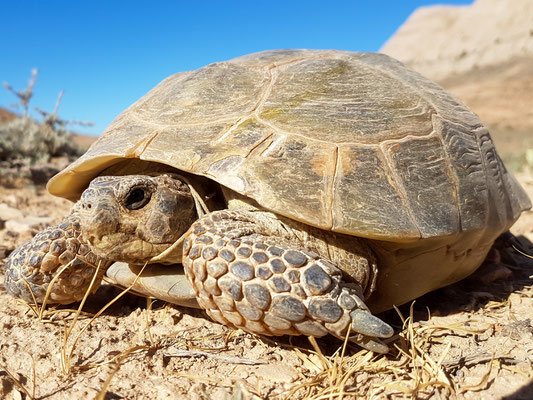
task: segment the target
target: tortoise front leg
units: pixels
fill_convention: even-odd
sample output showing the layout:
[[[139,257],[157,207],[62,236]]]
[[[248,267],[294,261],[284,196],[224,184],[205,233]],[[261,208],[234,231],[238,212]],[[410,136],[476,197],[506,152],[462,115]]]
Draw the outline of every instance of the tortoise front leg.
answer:
[[[7,259],[4,285],[8,293],[31,303],[43,303],[50,285],[53,281],[46,302],[53,303],[67,304],[81,300],[84,296],[96,271],[96,267],[100,265],[99,274],[93,287],[93,293],[100,286],[102,277],[110,263],[99,258],[92,252],[87,244],[82,241],[79,220],[77,214],[73,213],[65,218],[59,225],[49,227],[39,233],[32,239],[13,251]]]
[[[350,339],[359,345],[375,352],[386,353],[389,348],[377,338],[387,338],[393,334],[392,328],[370,313],[362,298],[363,291],[356,284],[345,282],[340,269],[327,259],[304,249],[300,246],[269,235],[271,228],[265,225],[265,213],[242,211],[218,211],[207,215],[193,224],[184,243],[183,262],[187,276],[193,287],[199,303],[215,321],[258,334],[271,335],[305,335],[321,337],[329,333],[343,339],[351,326]]]

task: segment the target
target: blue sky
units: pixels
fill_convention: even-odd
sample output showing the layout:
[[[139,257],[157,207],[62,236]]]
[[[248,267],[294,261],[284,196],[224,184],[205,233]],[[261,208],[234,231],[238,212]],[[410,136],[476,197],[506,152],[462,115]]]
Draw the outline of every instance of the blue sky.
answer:
[[[0,82],[8,82],[18,90],[25,88],[32,68],[38,67],[39,75],[31,105],[51,111],[61,88],[66,91],[58,114],[65,119],[88,120],[96,122],[93,128],[74,128],[78,131],[97,134],[104,130],[114,117],[167,76],[180,71],[195,69],[212,62],[225,60],[252,52],[277,48],[329,48],[358,51],[377,51],[416,7],[434,4],[470,4],[472,0],[445,0],[438,2],[427,0],[367,1],[358,0],[344,1],[284,0],[252,1],[163,1],[109,0],[105,1],[57,0],[0,0],[1,19],[0,32],[3,47],[0,56]],[[16,101],[14,96],[0,86],[0,106],[7,107]]]

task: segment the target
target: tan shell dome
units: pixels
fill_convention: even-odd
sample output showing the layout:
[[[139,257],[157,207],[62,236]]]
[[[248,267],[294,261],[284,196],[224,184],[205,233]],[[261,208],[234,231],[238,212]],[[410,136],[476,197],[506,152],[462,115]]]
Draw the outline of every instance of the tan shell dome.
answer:
[[[184,171],[208,177],[238,192],[253,198],[267,209],[321,228],[364,237],[396,241],[407,241],[468,231],[509,226],[531,202],[500,161],[488,132],[475,114],[437,85],[385,55],[339,51],[279,50],[253,54],[171,76],[118,116],[83,156],[51,180],[48,187],[52,194],[76,200],[90,181],[105,168],[125,158],[136,158],[164,163]]]

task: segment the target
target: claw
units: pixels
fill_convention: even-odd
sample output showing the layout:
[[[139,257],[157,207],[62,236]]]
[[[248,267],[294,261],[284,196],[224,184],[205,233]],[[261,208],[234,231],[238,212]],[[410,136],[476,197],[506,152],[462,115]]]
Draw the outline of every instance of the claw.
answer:
[[[373,338],[363,335],[359,334],[350,337],[350,340],[361,347],[376,353],[385,354],[389,352],[389,347],[378,339]]]
[[[360,333],[366,336],[372,337],[387,338],[393,335],[394,331],[392,327],[373,315],[367,311],[356,309],[349,313],[352,319],[351,327],[353,331]]]

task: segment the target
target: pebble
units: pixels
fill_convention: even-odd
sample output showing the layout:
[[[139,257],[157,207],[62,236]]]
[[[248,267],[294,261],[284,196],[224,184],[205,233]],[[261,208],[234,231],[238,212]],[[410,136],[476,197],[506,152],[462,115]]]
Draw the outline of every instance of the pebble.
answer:
[[[24,217],[22,212],[19,210],[10,206],[5,203],[0,203],[0,220],[5,221],[7,221],[15,219],[21,219]]]
[[[1,245],[0,246],[0,260],[4,259],[4,258],[8,257],[12,250],[5,246]]]
[[[39,230],[44,228],[52,223],[52,217],[46,217],[28,216],[26,217],[7,220],[5,223],[5,229],[13,233],[19,234],[23,234],[29,231],[34,230]]]

